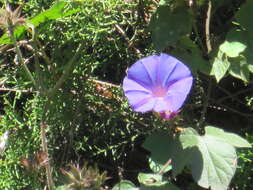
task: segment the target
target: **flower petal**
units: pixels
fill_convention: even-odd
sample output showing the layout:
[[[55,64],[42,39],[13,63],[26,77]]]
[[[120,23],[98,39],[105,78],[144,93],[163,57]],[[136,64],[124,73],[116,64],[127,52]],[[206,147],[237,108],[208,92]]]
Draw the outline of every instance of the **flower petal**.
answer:
[[[158,77],[157,83],[162,85],[161,86],[167,87],[164,84],[170,75],[173,71],[175,67],[179,61],[175,58],[166,54],[162,53],[160,54],[159,65],[157,69],[157,73]]]
[[[155,99],[157,100],[156,101],[154,106],[153,109],[155,112],[162,112],[167,110],[171,107],[170,106],[168,103],[168,101],[167,101],[162,97],[163,98],[159,97]]]
[[[190,71],[187,66],[177,59],[169,55],[161,53],[163,54],[151,56],[142,59],[138,61],[129,68],[127,77],[124,78],[123,85],[124,92],[131,106],[135,111],[140,112],[154,111],[160,113],[165,113],[164,117],[172,118],[172,113],[176,113],[180,108],[184,102],[191,88],[193,79]]]
[[[175,65],[174,66],[173,70],[171,72],[163,82],[163,85],[166,87],[170,86],[170,85],[179,80],[183,78],[190,77],[191,75],[191,73],[187,66],[183,64],[183,63],[176,59],[177,61]]]
[[[191,88],[193,79],[191,76],[183,79],[179,80],[171,85],[169,88],[168,93],[167,91],[166,102],[167,100],[170,106],[170,109],[168,109],[172,112],[176,112],[180,109],[184,102]]]
[[[156,102],[156,99],[154,98],[146,98],[148,99],[143,99],[143,101],[142,102],[138,102],[140,103],[132,106],[132,107],[135,111],[145,113],[143,112],[151,111],[153,108]]]
[[[123,80],[123,89],[125,92],[133,90],[137,91],[141,91],[149,93],[151,93],[151,91],[147,89],[135,81],[131,79],[127,78],[129,77],[124,77],[126,78]]]
[[[154,82],[155,84],[156,76],[156,67],[158,63],[158,59],[157,56],[149,56],[138,61],[129,68],[128,73],[128,78],[133,80],[135,81],[145,88],[150,89],[152,89]]]
[[[128,99],[129,103],[134,110],[138,110],[138,108],[149,102],[149,101],[152,97],[151,94],[143,91],[133,90],[125,92],[125,94]],[[150,110],[145,110],[141,112],[149,111]]]

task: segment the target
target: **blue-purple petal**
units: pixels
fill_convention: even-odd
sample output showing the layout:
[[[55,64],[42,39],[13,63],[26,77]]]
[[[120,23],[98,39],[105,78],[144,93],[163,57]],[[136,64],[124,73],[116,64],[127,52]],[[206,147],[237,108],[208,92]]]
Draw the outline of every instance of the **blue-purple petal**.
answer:
[[[170,106],[168,102],[163,98],[159,97],[160,98],[156,98],[156,102],[152,110],[156,112],[161,112],[167,110],[169,110]]]
[[[158,79],[157,83],[162,84],[160,85],[166,87],[165,84],[166,81],[170,75],[173,71],[175,67],[179,61],[173,57],[163,53],[160,56],[159,64],[157,70]]]
[[[163,82],[164,86],[167,86],[168,87],[175,82],[179,80],[184,78],[192,76],[191,75],[191,73],[189,69],[184,64],[179,61],[178,61],[172,71],[168,76]]]
[[[135,90],[133,91],[142,91],[148,93],[152,94],[150,93],[152,92],[148,89],[147,89],[135,81],[131,79],[130,79],[127,77],[126,76],[123,82],[123,90],[126,92]]]
[[[146,98],[148,99],[144,99],[140,102],[138,104],[132,105],[132,107],[135,111],[144,113],[145,112],[152,110],[156,102],[157,101],[153,98]]]
[[[157,62],[156,63],[155,57],[146,57],[148,58],[144,58],[138,61],[134,64],[128,69],[128,73],[127,77],[135,81],[142,86],[147,89],[152,89],[153,84],[154,76],[153,77],[154,71],[151,69],[154,69]]]
[[[183,104],[191,88],[193,79],[192,77],[189,77],[179,80],[171,85],[169,88],[168,95],[167,93],[166,99],[170,104],[170,109],[168,109],[172,112],[175,112],[179,110]]]
[[[171,56],[161,53],[163,54],[151,56],[142,59],[138,61],[129,68],[128,73],[123,82],[123,86],[124,92],[133,110],[140,112],[154,111],[160,113],[165,113],[167,119],[174,117],[183,104],[191,88],[193,79],[190,71],[187,66],[177,59]]]
[[[125,92],[125,94],[129,101],[130,105],[135,105],[144,100],[145,99],[147,99],[152,98],[151,94],[141,91],[135,90],[137,91],[131,90],[133,91],[129,91]]]

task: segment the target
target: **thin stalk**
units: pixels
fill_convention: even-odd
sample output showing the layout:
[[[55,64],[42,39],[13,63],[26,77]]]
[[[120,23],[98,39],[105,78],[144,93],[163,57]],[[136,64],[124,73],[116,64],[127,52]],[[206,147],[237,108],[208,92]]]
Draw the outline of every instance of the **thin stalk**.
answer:
[[[18,45],[17,44],[16,38],[15,38],[13,30],[14,30],[14,28],[11,21],[9,21],[8,28],[9,36],[14,45],[18,58],[18,59],[26,73],[29,78],[32,82],[36,89],[39,90],[39,87],[32,74],[25,63],[24,59],[23,58],[22,53]]]
[[[212,50],[212,48],[210,38],[210,23],[211,13],[212,5],[211,0],[209,0],[208,3],[208,7],[206,20],[205,27],[206,39],[207,53],[209,54]]]
[[[208,82],[207,94],[203,107],[202,112],[201,110],[201,114],[198,125],[199,128],[203,127],[204,121],[205,123],[207,109],[211,94],[212,84],[212,82],[210,78]]]
[[[163,174],[166,169],[171,163],[172,162],[170,158],[160,170],[158,173],[159,174]]]
[[[47,94],[48,98],[50,98],[55,95],[55,94],[57,91],[62,85],[66,80],[72,72],[74,68],[74,64],[76,61],[77,57],[82,49],[84,45],[85,44],[80,44],[75,53],[75,54],[69,62],[68,62],[66,67],[65,70],[64,70],[62,75],[59,80],[58,80],[53,88],[49,90]]]
[[[48,148],[46,136],[46,131],[44,130],[48,127],[47,126],[44,122],[43,120],[40,125],[41,135],[42,145],[42,149],[46,156],[47,160],[48,160],[46,166],[45,164],[46,172],[47,182],[48,188],[49,190],[53,190],[54,186],[53,180],[52,177],[52,169],[50,163],[49,155],[48,152]]]
[[[17,43],[16,39],[14,35],[14,27],[12,22],[9,18],[8,23],[8,30],[9,36],[14,45],[18,58],[18,59],[25,71],[28,76],[37,90],[39,91],[42,96],[43,94],[40,84],[38,83],[37,83],[32,74],[25,63],[22,53]],[[50,159],[48,159],[48,148],[46,138],[46,132],[45,130],[47,126],[44,122],[44,118],[46,114],[47,108],[47,104],[46,102],[44,109],[41,125],[40,123],[41,131],[41,133],[42,149],[45,153],[48,161],[45,167],[46,169],[47,182],[48,188],[49,190],[53,190],[54,186],[52,176],[52,170],[50,164]],[[39,62],[38,57],[36,53],[37,49],[36,48],[35,53],[36,71],[38,71],[39,66]]]
[[[46,135],[46,128],[49,126],[45,124],[46,119],[46,115],[48,110],[48,106],[50,101],[49,100],[44,103],[44,105],[41,120],[40,126],[41,138],[41,142],[42,149],[46,156],[47,161],[48,161],[46,165],[45,166],[46,171],[47,185],[49,190],[53,190],[54,188],[54,184],[52,176],[52,170],[51,166],[50,161],[48,150],[48,147]]]

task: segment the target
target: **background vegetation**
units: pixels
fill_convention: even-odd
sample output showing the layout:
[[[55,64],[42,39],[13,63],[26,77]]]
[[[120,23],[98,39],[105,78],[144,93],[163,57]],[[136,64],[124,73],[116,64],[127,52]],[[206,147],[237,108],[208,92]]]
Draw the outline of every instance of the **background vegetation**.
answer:
[[[93,171],[85,176],[103,175],[106,171],[108,178],[102,180],[102,188],[111,188],[122,179],[127,179],[138,185],[137,173],[150,171],[148,164],[148,158],[149,152],[141,146],[148,135],[161,128],[165,129],[169,126],[169,122],[161,121],[150,113],[144,114],[135,113],[130,109],[121,89],[121,85],[127,68],[140,58],[162,51],[176,56],[189,65],[193,72],[195,80],[193,88],[186,103],[174,125],[197,126],[201,132],[204,124],[214,125],[245,137],[252,145],[253,141],[252,83],[250,55],[236,47],[239,53],[243,52],[248,61],[247,69],[242,65],[239,69],[231,66],[224,69],[221,63],[217,65],[215,61],[228,33],[235,29],[240,28],[235,18],[240,21],[241,13],[238,17],[238,11],[247,2],[243,0],[212,0],[210,28],[210,38],[212,50],[206,44],[206,22],[209,6],[207,0],[186,1],[124,0],[79,0],[67,2],[50,0],[46,1],[38,0],[25,1],[21,0],[9,1],[12,11],[22,4],[22,17],[30,21],[36,27],[36,36],[40,50],[38,56],[32,44],[33,30],[28,28],[16,35],[18,43],[26,62],[35,79],[43,83],[43,88],[50,90],[66,70],[68,64],[76,53],[72,72],[52,97],[48,98],[40,94],[26,74],[23,67],[19,64],[15,49],[8,41],[5,28],[2,29],[0,64],[0,136],[8,130],[10,132],[6,149],[0,153],[0,189],[6,190],[37,189],[43,189],[46,184],[46,174],[44,164],[44,154],[41,147],[41,120],[47,124],[46,133],[51,165],[53,169],[53,177],[55,184],[59,186],[67,183],[67,179],[62,176],[71,168],[70,163]],[[238,169],[229,189],[248,190],[253,188],[251,181],[253,176],[252,166],[253,153],[251,148],[239,151]],[[179,36],[163,36],[157,25],[164,18],[155,16],[163,13],[163,6],[168,6],[172,9],[183,6],[187,8],[187,14],[177,19],[179,23],[172,23],[175,28],[169,28],[174,32],[179,29]],[[183,189],[200,189],[193,180],[187,169],[172,181]],[[230,57],[228,52],[227,59],[243,59],[238,56]],[[40,71],[36,72],[36,58],[39,62]],[[168,27],[159,26],[163,31],[167,31]],[[6,2],[2,1],[1,5],[5,10]],[[76,51],[81,43],[82,51]],[[253,11],[252,2],[248,8]],[[253,36],[249,29],[249,39]],[[247,29],[247,23],[241,27]],[[167,38],[176,40],[170,42]]]

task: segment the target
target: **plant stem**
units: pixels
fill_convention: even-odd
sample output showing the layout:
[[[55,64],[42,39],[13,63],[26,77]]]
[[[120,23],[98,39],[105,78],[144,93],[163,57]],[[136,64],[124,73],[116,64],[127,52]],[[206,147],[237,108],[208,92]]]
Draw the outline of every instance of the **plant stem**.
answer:
[[[212,50],[210,39],[210,21],[211,13],[212,5],[211,0],[209,0],[208,3],[208,7],[206,21],[205,25],[206,39],[207,53],[209,54]]]
[[[158,173],[159,174],[163,174],[166,169],[171,163],[171,159],[170,158],[160,170]]]
[[[203,107],[202,112],[201,110],[201,114],[198,125],[199,128],[203,127],[204,121],[205,123],[207,109],[209,101],[211,95],[212,83],[211,79],[208,79],[208,83],[207,94]]]
[[[25,71],[28,76],[32,82],[35,87],[40,93],[42,96],[44,93],[42,87],[42,82],[40,81],[41,86],[37,83],[32,74],[25,63],[22,53],[17,43],[16,39],[14,35],[14,26],[12,22],[9,17],[8,22],[8,30],[9,36],[14,45],[18,58],[18,59]],[[46,114],[47,108],[47,103],[45,104],[41,125],[40,123],[41,133],[42,149],[45,153],[48,161],[45,167],[46,169],[47,182],[48,188],[49,190],[53,190],[54,186],[52,176],[52,170],[50,164],[50,159],[48,159],[48,148],[46,138],[46,134],[45,130],[47,126],[44,122],[44,118]],[[36,72],[39,72],[39,62],[37,53],[38,49],[35,49],[35,56]],[[40,75],[40,73],[37,74]]]
[[[45,164],[46,172],[47,182],[48,188],[49,190],[53,190],[54,186],[54,184],[52,178],[52,171],[51,167],[50,162],[48,151],[48,147],[46,138],[46,134],[45,130],[47,127],[47,126],[44,122],[43,120],[40,125],[41,131],[42,148],[43,152],[45,152],[46,157],[48,161],[46,165]]]
[[[50,98],[55,95],[55,94],[57,91],[66,80],[68,77],[72,72],[74,68],[74,64],[76,60],[77,57],[82,49],[84,45],[84,43],[80,44],[75,53],[75,54],[69,62],[68,62],[66,67],[64,71],[63,72],[62,76],[60,78],[56,83],[54,87],[49,90],[47,94],[48,98]]]
[[[18,58],[18,59],[25,71],[27,75],[32,82],[36,89],[39,90],[39,87],[32,74],[25,63],[25,62],[22,55],[21,51],[18,45],[17,44],[16,38],[15,38],[13,30],[14,30],[14,26],[13,26],[11,21],[9,21],[8,28],[9,36],[14,45]]]

